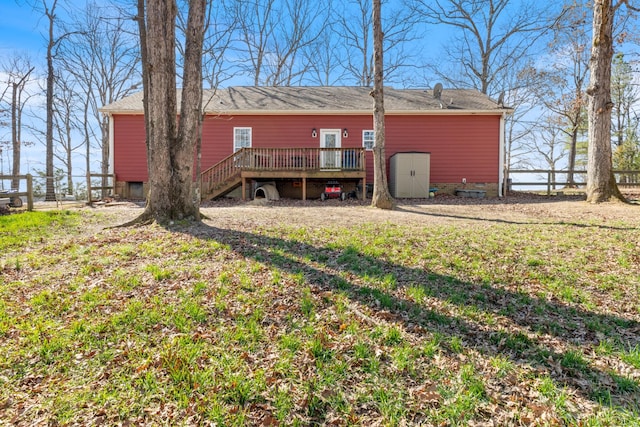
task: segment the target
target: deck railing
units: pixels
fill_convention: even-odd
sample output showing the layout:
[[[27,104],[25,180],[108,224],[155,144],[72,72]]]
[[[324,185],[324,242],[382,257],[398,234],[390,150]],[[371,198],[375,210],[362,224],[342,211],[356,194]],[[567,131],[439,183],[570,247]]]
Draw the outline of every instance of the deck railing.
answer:
[[[365,148],[243,148],[205,171],[201,175],[202,193],[205,197],[230,182],[239,178],[242,171],[273,171],[276,178],[278,171],[320,171],[324,170],[365,171]]]
[[[327,169],[350,170],[364,170],[364,149],[360,148],[244,148],[242,154],[242,165],[243,169],[268,170],[320,170]]]

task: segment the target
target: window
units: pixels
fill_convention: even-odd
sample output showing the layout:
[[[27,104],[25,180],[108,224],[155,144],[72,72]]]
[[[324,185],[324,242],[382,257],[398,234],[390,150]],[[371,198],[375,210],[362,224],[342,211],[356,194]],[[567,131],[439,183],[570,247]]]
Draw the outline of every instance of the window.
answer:
[[[363,130],[363,147],[367,150],[372,150],[374,145],[375,140],[374,139],[374,131],[372,130]]]
[[[242,148],[246,148],[251,147],[252,143],[252,128],[248,127],[234,127],[234,153]]]

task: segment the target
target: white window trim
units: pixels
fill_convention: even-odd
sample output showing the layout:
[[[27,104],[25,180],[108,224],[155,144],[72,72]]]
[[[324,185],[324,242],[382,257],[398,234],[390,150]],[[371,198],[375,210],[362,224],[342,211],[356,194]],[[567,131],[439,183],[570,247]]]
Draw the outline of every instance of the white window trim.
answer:
[[[373,130],[370,130],[366,129],[362,131],[362,146],[368,151],[372,151],[375,144],[375,135]],[[365,144],[365,134],[369,132],[372,133],[374,135],[374,139],[373,139],[371,148],[367,148]]]
[[[251,147],[252,145],[252,128],[250,127],[234,127],[233,130],[233,151],[234,153],[238,151],[239,149],[244,147],[238,146],[237,135],[237,131],[240,130],[248,130],[249,132],[249,145],[246,147]]]

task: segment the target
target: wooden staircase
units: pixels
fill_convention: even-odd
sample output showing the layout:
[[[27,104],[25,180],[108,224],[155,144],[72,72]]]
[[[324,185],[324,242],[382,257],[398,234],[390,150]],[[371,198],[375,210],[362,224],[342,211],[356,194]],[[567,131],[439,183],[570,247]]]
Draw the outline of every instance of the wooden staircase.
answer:
[[[201,192],[203,200],[216,198],[221,196],[241,185],[241,172],[248,159],[248,152],[243,148],[224,159],[201,173]]]

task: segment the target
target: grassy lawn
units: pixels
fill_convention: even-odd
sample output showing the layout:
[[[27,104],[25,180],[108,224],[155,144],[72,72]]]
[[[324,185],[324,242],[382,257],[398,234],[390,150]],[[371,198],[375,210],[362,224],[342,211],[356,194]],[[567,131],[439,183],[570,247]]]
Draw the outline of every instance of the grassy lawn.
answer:
[[[390,221],[363,222],[358,226],[292,224],[274,216],[269,224],[216,227],[215,217],[198,227],[182,225],[108,229],[88,234],[87,230],[107,222],[103,213],[87,211],[27,212],[0,218],[0,425],[88,424],[209,425],[484,425],[533,425],[640,426],[640,230],[635,221],[475,221],[398,223]]]

